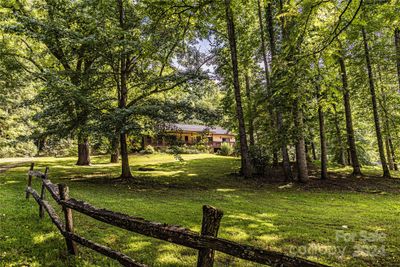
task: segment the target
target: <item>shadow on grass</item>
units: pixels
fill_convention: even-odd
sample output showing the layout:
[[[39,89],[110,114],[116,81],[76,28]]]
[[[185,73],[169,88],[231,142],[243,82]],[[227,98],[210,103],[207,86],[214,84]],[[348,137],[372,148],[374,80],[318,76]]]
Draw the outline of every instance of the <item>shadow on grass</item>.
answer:
[[[312,259],[341,266],[393,266],[400,261],[397,246],[400,239],[397,227],[398,217],[398,195],[364,192],[353,193],[354,189],[343,191],[340,186],[349,182],[346,177],[339,174],[330,181],[324,182],[314,179],[307,185],[296,185],[287,189],[279,189],[276,184],[255,180],[246,180],[230,174],[237,171],[239,163],[235,158],[214,157],[188,160],[183,163],[171,162],[131,165],[135,180],[131,183],[121,184],[113,179],[119,175],[119,165],[98,162],[90,167],[77,167],[74,159],[40,160],[36,168],[43,171],[45,166],[50,166],[50,177],[54,183],[62,182],[69,184],[71,196],[88,202],[98,207],[171,224],[178,224],[196,231],[200,230],[202,204],[209,204],[225,210],[219,236],[238,242],[281,251],[289,252],[291,247],[313,244],[320,246],[342,245],[335,240],[335,231],[345,225],[353,232],[365,229],[383,231],[388,234],[387,247],[388,256],[384,258],[374,258],[374,263],[367,259],[350,258],[351,252],[343,259],[327,255],[311,255]],[[16,168],[0,175],[0,197],[1,201],[0,224],[0,257],[5,266],[17,265],[46,266],[119,266],[114,261],[108,260],[94,252],[80,247],[80,256],[75,258],[67,257],[63,238],[47,218],[43,221],[38,220],[38,208],[33,199],[25,201],[23,192],[26,182],[27,162],[26,166]],[[77,232],[87,238],[126,253],[135,259],[153,266],[194,266],[196,259],[196,251],[138,235],[98,222],[78,213],[73,213]],[[217,252],[217,266],[255,266]],[[371,178],[354,180],[355,185],[367,180],[374,184],[380,182]],[[155,171],[138,171],[141,166],[153,167]],[[39,189],[39,182],[35,181],[34,188]],[[329,189],[337,184],[337,189]]]

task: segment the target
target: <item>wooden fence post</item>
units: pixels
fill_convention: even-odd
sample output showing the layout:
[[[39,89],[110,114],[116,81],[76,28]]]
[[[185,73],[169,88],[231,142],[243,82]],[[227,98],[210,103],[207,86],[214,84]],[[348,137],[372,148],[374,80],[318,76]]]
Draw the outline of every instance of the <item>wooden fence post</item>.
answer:
[[[64,205],[62,204],[63,209],[65,217],[65,225],[66,229],[65,229],[67,232],[74,233],[73,225],[73,221],[72,210]],[[59,193],[60,195],[60,199],[65,201],[69,199],[69,191],[68,187],[64,184],[58,184]],[[65,237],[66,239],[66,243],[69,254],[76,255],[77,253],[77,249],[76,245],[74,241],[67,237]]]
[[[43,200],[45,200],[45,194],[46,190],[43,180],[46,179],[47,179],[48,172],[49,168],[47,166],[44,173],[44,177],[42,177],[42,182],[40,198]],[[44,207],[41,205],[39,205],[39,216],[42,220],[43,219],[45,210],[44,211]]]
[[[32,185],[32,175],[29,174],[28,176],[28,180],[27,187],[31,187]],[[29,170],[32,171],[34,168],[34,163],[32,162]],[[26,199],[29,199],[29,196],[30,194],[27,190],[26,195]]]
[[[219,228],[221,219],[222,219],[223,213],[222,211],[207,205],[203,205],[203,213],[201,233],[202,236],[211,236],[216,237],[218,233]],[[198,256],[197,267],[212,267],[214,263],[214,250],[205,248],[199,250]]]

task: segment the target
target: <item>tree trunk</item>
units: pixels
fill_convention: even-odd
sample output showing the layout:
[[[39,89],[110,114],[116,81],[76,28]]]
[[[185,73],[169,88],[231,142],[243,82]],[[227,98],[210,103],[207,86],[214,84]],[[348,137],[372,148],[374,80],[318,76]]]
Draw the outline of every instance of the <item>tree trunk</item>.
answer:
[[[273,25],[273,20],[272,7],[271,3],[267,3],[266,16],[269,39],[271,54],[271,64],[275,64],[276,52],[275,37]],[[293,176],[290,164],[290,158],[289,158],[287,146],[285,138],[280,141],[281,150],[282,156],[282,164],[286,182],[287,181],[293,181]],[[283,129],[283,116],[279,109],[276,113],[277,127],[278,136],[284,136]],[[274,165],[278,159],[277,152],[274,151]]]
[[[395,29],[394,37],[395,41],[396,59],[397,74],[398,78],[398,84],[399,88],[398,91],[400,94],[400,30],[397,26]]]
[[[388,160],[388,165],[390,170],[394,170],[394,164],[393,160],[391,156],[391,152],[389,142],[389,138],[390,137],[386,136],[385,140],[386,156]]]
[[[390,139],[389,137],[389,144],[391,153],[392,159],[394,166],[394,170],[398,171],[398,166],[396,162],[396,160],[394,148],[392,141],[391,137]]]
[[[323,180],[328,178],[327,169],[327,150],[325,133],[325,129],[324,112],[321,105],[320,104],[318,108],[319,122],[320,144],[321,150],[320,161],[321,159],[321,179],[323,179]]]
[[[311,148],[313,155],[313,160],[317,160],[317,153],[315,149],[315,144],[312,140],[311,143]]]
[[[119,142],[118,133],[116,133],[116,135],[112,137],[111,144],[111,155],[110,162],[113,163],[118,163],[119,161]]]
[[[336,105],[333,105],[334,111],[334,120],[336,135],[337,140],[337,144],[339,148],[338,161],[338,163],[344,166],[347,165],[346,155],[346,151],[344,147],[343,146],[342,137],[339,123],[337,110],[336,109]]]
[[[304,128],[303,123],[303,113],[301,109],[298,105],[298,103],[295,103],[295,125],[298,131],[297,137],[296,148],[296,158],[298,173],[298,180],[301,182],[307,182],[309,179],[308,175],[307,158],[306,154],[305,141],[303,129]]]
[[[233,16],[230,4],[231,0],[225,0],[225,6],[227,27],[230,49],[231,58],[233,70],[233,78],[234,92],[236,103],[236,114],[238,119],[239,127],[240,146],[241,158],[241,170],[244,176],[244,177],[248,178],[252,176],[252,168],[250,159],[249,155],[247,139],[242,105],[238,66],[236,39],[234,23]]]
[[[285,177],[285,181],[293,181],[293,175],[292,170],[290,164],[290,160],[288,152],[287,146],[284,141],[281,145],[282,161],[283,169]],[[277,119],[278,133],[281,135],[283,131],[282,132],[283,126],[283,121],[282,114],[280,113],[277,114]]]
[[[90,165],[90,149],[89,145],[88,138],[86,135],[82,134],[78,134],[78,159],[76,165],[81,166],[85,166]]]
[[[269,91],[270,80],[269,73],[268,63],[266,49],[266,45],[264,33],[264,26],[262,18],[262,13],[260,0],[257,0],[258,8],[258,15],[259,25],[261,44],[261,49],[263,58],[265,78],[266,78],[267,91]]]
[[[264,70],[266,82],[266,86],[267,88],[266,93],[268,96],[268,100],[271,94],[271,81],[268,64],[266,42],[264,32],[264,25],[262,17],[262,12],[261,1],[257,0],[258,10],[258,17],[260,34],[261,44],[261,48],[264,66]],[[273,111],[269,104],[268,105],[268,110],[270,117],[270,123],[271,131],[273,132],[276,130],[275,119],[276,116]],[[277,166],[278,164],[278,152],[276,147],[273,143],[272,145],[273,155],[273,166]],[[271,50],[272,48],[274,46],[271,46]]]
[[[396,170],[397,166],[395,165],[394,158],[395,160],[394,154],[394,150],[393,152],[390,145],[391,143],[391,134],[389,122],[389,118],[387,101],[386,94],[384,90],[384,84],[382,76],[381,67],[382,66],[378,65],[378,74],[380,85],[382,100],[383,101],[379,102],[382,107],[383,115],[383,122],[385,138],[385,147],[388,164],[390,170]]]
[[[119,102],[118,104],[120,109],[124,109],[126,108],[128,93],[127,81],[128,77],[128,72],[129,72],[127,55],[121,53],[120,60],[120,71]],[[121,174],[120,178],[125,179],[129,179],[133,178],[130,169],[129,162],[129,158],[127,146],[127,134],[124,129],[125,118],[120,126],[122,130],[120,134],[120,148],[122,165],[121,166]],[[119,19],[120,27],[123,31],[125,28],[125,10],[123,6],[123,0],[118,0]]]
[[[350,96],[348,86],[347,74],[344,60],[342,56],[339,56],[338,60],[340,65],[341,74],[343,90],[343,95],[345,111],[346,125],[347,138],[352,167],[353,167],[353,175],[358,176],[362,175],[356,149],[352,119],[350,100]]]
[[[347,150],[347,161],[349,165],[353,166],[351,155],[351,152],[349,148]]]
[[[369,83],[373,111],[375,128],[378,145],[379,153],[382,166],[383,170],[383,177],[390,178],[390,171],[389,171],[385,156],[384,149],[383,141],[381,132],[380,121],[378,110],[376,95],[371,64],[370,60],[368,43],[366,37],[366,32],[364,26],[362,29],[363,42],[364,44],[364,49],[367,67]]]
[[[310,151],[308,143],[305,141],[305,150],[306,158],[307,162],[312,162],[312,158],[310,154],[311,152],[312,154],[312,148]]]
[[[121,171],[121,175],[120,177],[124,179],[129,179],[133,178],[133,177],[130,170],[128,149],[127,146],[127,140],[126,142],[127,137],[126,133],[121,133],[120,136],[120,141],[121,155],[122,167]]]
[[[317,160],[316,151],[315,144],[312,140],[311,142],[311,147],[312,151],[313,161]]]
[[[316,64],[318,73],[316,87],[317,96],[318,112],[319,125],[320,147],[320,158],[321,170],[321,174],[320,178],[323,180],[328,179],[327,167],[328,163],[327,156],[327,149],[325,131],[325,116],[323,108],[321,101],[324,97],[325,100],[326,93],[322,94],[320,85],[321,75],[319,65],[317,61]],[[341,139],[339,145],[342,146],[341,141]]]
[[[246,96],[248,104],[248,123],[249,135],[249,139],[250,147],[253,148],[254,148],[255,143],[254,134],[254,125],[253,106],[251,97],[251,93],[249,76],[246,72],[245,78],[246,88]]]
[[[127,136],[126,132],[122,129],[120,136],[120,143],[121,163],[122,161],[121,170],[121,175],[120,177],[124,179],[129,179],[133,178],[133,177],[130,170],[129,161],[129,157],[127,145]],[[126,106],[126,98],[127,94],[126,85],[126,81],[123,77],[121,80],[121,91],[120,108],[125,108]],[[122,76],[124,76],[123,72],[122,71]]]

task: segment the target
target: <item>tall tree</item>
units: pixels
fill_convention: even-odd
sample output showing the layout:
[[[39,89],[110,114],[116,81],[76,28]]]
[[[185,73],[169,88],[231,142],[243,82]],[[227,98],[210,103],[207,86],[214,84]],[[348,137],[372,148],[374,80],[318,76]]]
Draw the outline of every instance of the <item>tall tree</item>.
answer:
[[[118,100],[118,108],[122,110],[126,109],[127,105],[128,95],[128,85],[127,85],[130,73],[131,73],[130,67],[130,61],[134,60],[130,54],[128,53],[126,48],[122,48],[121,54],[119,58],[119,62],[120,66],[117,80]],[[129,163],[129,158],[127,142],[127,134],[124,125],[126,124],[126,120],[124,117],[120,126],[119,125],[120,133],[119,139],[120,141],[121,164],[121,178],[126,179],[132,178]],[[126,23],[126,17],[124,4],[124,0],[117,0],[117,7],[119,18],[119,26],[122,32],[127,32]],[[125,38],[124,33],[123,33],[121,37],[121,41],[124,42]]]
[[[266,15],[268,32],[271,54],[271,63],[273,66],[276,64],[277,56],[277,50],[275,34],[274,27],[274,22],[272,4],[268,2],[266,9]],[[289,181],[293,180],[293,176],[290,164],[290,161],[287,146],[286,138],[281,138],[279,141],[281,149],[282,157],[282,164],[284,172],[285,178],[288,182]],[[277,123],[277,132],[280,137],[284,136],[283,116],[281,111],[277,109],[276,115]],[[271,88],[275,92],[278,88]],[[277,82],[273,82],[272,86]],[[273,78],[274,80],[274,75]]]
[[[395,51],[395,56],[397,71],[398,84],[399,88],[398,90],[400,93],[400,28],[396,27],[394,31],[394,35]]]
[[[246,91],[247,105],[248,121],[248,125],[249,141],[250,147],[254,148],[255,144],[254,129],[254,123],[253,100],[251,96],[251,93],[250,76],[248,72],[245,75],[245,83]]]
[[[232,69],[234,92],[236,104],[236,113],[238,121],[239,127],[240,150],[241,158],[241,170],[244,176],[244,177],[248,178],[252,176],[252,172],[251,159],[250,161],[248,146],[244,118],[242,105],[241,92],[239,78],[238,60],[237,53],[236,37],[235,30],[234,19],[231,7],[231,0],[224,0],[225,5],[226,19],[227,28],[230,50]]]
[[[297,26],[301,23],[306,13],[311,14],[313,7],[309,6],[308,2],[300,9],[294,6],[292,6],[285,1],[281,0],[280,2],[281,10],[281,31],[282,39],[281,58],[283,61],[280,72],[281,72],[281,90],[291,95],[292,97],[292,103],[289,102],[293,107],[292,111],[294,115],[292,115],[295,127],[295,133],[294,138],[296,153],[297,177],[300,182],[307,182],[309,178],[307,162],[305,138],[304,117],[303,111],[304,93],[301,86],[301,75],[299,78],[299,73],[304,70],[302,67],[305,61],[300,59],[298,56],[302,50],[302,46],[301,45],[306,35],[296,33]],[[288,16],[285,14],[291,12],[297,12],[296,16]]]
[[[136,2],[121,0],[105,2],[103,9],[107,22],[104,28],[102,54],[108,81],[114,84],[116,92],[107,116],[111,118],[113,126],[118,136],[120,145],[121,165],[121,179],[132,179],[129,162],[128,135],[133,133],[139,135],[143,127],[137,118],[153,118],[161,124],[166,122],[162,120],[172,119],[167,111],[163,114],[158,114],[153,110],[158,100],[160,109],[163,105],[173,105],[172,101],[167,104],[164,97],[172,91],[188,85],[195,85],[198,81],[206,78],[201,69],[204,64],[197,52],[189,46],[192,36],[189,30],[194,19],[194,15],[202,8],[201,4],[188,7],[177,5],[173,2],[158,2],[150,1]],[[115,7],[109,10],[110,5]]]
[[[45,53],[50,54],[51,58],[40,58],[34,61],[32,57],[28,58],[39,70],[36,76],[40,76],[46,85],[46,91],[42,93],[41,97],[51,100],[44,104],[43,117],[49,117],[47,125],[49,133],[56,133],[60,135],[70,135],[75,132],[78,140],[78,156],[77,165],[90,165],[89,131],[90,117],[93,112],[93,94],[99,85],[94,73],[94,67],[97,63],[98,55],[94,49],[93,38],[86,38],[86,36],[96,36],[99,30],[96,25],[102,20],[93,11],[96,7],[96,3],[57,1],[48,0],[43,3],[45,8],[27,3],[18,2],[14,10],[15,19],[17,23],[14,27],[10,27],[8,30],[20,36],[24,41],[25,49],[34,55],[41,52],[32,50],[32,43],[38,43],[44,45]]]
[[[342,81],[342,87],[344,106],[345,110],[346,128],[347,137],[348,145],[351,161],[353,169],[353,175],[356,176],[362,175],[356,148],[354,133],[352,118],[351,106],[350,101],[350,95],[348,85],[348,80],[347,75],[346,68],[342,52],[340,51],[338,56],[338,60],[340,67],[340,73]]]
[[[321,84],[320,86],[321,79],[320,75],[321,76],[318,63],[317,61],[316,66],[318,72],[316,86],[317,96],[318,112],[319,124],[320,146],[320,150],[321,172],[321,179],[325,180],[326,179],[328,178],[327,167],[328,164],[327,153],[326,135],[325,130],[325,113],[323,109],[323,95],[321,91]]]
[[[336,104],[333,104],[333,113],[334,111],[333,117],[335,129],[336,140],[336,144],[338,148],[338,152],[337,156],[338,160],[338,163],[344,166],[347,165],[346,158],[346,150],[344,147],[342,140],[342,136],[339,122],[339,118],[337,109]]]
[[[374,81],[371,63],[368,43],[365,28],[362,26],[363,47],[364,46],[365,57],[368,75],[369,85],[371,97],[373,111],[374,119],[375,130],[377,139],[379,153],[382,166],[383,170],[383,177],[390,178],[390,172],[387,163],[385,155],[383,142],[381,130],[379,114]]]
[[[267,100],[269,101],[271,96],[271,88],[270,73],[268,64],[267,49],[265,37],[264,22],[262,14],[262,10],[261,1],[257,0],[257,11],[259,27],[259,32],[261,43],[261,51],[263,60],[265,77],[266,85],[266,90]],[[267,107],[270,118],[270,122],[269,125],[272,131],[276,130],[275,129],[275,116],[272,108],[270,104],[268,102]],[[278,165],[278,153],[275,145],[272,145],[273,155],[273,165],[276,166]]]

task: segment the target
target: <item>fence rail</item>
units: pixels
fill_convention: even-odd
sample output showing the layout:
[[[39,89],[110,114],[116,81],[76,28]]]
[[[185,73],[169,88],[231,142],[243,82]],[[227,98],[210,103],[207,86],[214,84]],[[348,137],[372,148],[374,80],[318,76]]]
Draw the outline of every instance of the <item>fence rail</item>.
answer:
[[[103,245],[94,242],[75,234],[74,231],[72,210],[79,212],[97,220],[126,230],[169,242],[198,250],[198,267],[206,267],[213,266],[214,260],[214,251],[218,251],[235,257],[255,262],[272,266],[282,266],[321,267],[326,265],[321,264],[293,256],[289,256],[279,252],[257,248],[253,246],[244,245],[217,237],[219,227],[223,212],[213,207],[207,205],[203,206],[203,218],[202,222],[201,233],[194,232],[183,227],[154,222],[105,209],[99,209],[83,201],[77,200],[73,198],[69,198],[69,192],[68,187],[64,184],[55,185],[48,178],[48,167],[44,173],[34,170],[34,165],[32,162],[28,175],[28,185],[26,189],[27,200],[31,194],[39,205],[39,215],[41,219],[46,211],[54,224],[65,238],[68,252],[72,255],[77,255],[77,250],[76,243],[89,248],[117,261],[124,266],[138,266],[142,267],[147,265],[139,263],[128,256]],[[64,214],[64,223],[46,199],[46,192],[48,191],[51,197],[61,206]],[[42,185],[40,194],[32,188],[32,181],[33,177],[37,177],[41,179]]]

